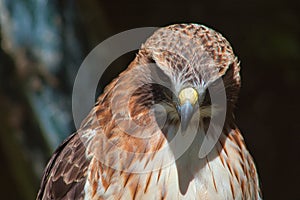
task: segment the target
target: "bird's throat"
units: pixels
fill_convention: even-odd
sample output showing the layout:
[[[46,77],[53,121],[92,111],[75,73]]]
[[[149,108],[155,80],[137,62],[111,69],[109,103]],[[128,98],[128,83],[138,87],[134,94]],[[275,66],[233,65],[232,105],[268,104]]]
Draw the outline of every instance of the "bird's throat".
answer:
[[[204,136],[201,130],[196,135],[193,141],[190,145],[188,149],[184,152],[182,156],[181,156],[176,160],[176,164],[178,179],[178,184],[180,191],[182,195],[185,195],[188,189],[190,184],[193,180],[194,179],[196,174],[201,170],[201,166],[203,166],[204,165],[200,163],[206,162],[204,160],[199,158],[199,152],[203,139]]]

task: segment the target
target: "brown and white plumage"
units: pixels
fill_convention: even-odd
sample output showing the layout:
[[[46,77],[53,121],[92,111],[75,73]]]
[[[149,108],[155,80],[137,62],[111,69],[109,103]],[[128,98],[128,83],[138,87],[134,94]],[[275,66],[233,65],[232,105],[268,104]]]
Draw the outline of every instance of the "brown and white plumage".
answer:
[[[136,57],[129,67],[107,86],[104,92],[99,98],[95,106],[82,124],[77,133],[69,137],[58,149],[52,157],[46,169],[37,199],[261,199],[257,173],[253,160],[246,148],[241,134],[234,122],[233,109],[236,102],[240,86],[239,65],[230,45],[222,35],[207,27],[195,24],[177,24],[157,30],[142,46]],[[194,88],[197,94],[197,101],[200,111],[200,116],[198,120],[196,137],[180,158],[175,161],[176,148],[170,147],[170,143],[179,129],[184,114],[177,109],[182,105],[179,101],[186,96],[178,98],[180,93],[184,88]],[[222,78],[225,87],[227,104],[226,119],[221,135],[211,152],[203,158],[199,158],[198,153],[209,124],[211,115],[216,113],[212,112],[211,99],[206,89]],[[160,104],[167,112],[166,118],[160,118],[161,113],[154,111],[153,106]],[[158,80],[163,86],[156,84]]]

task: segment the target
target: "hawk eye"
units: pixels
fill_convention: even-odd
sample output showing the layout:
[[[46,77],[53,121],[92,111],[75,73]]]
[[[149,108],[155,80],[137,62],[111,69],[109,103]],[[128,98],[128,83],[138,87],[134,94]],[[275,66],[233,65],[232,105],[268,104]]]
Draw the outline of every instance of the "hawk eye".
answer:
[[[210,93],[208,89],[206,89],[203,99],[203,101],[199,103],[201,103],[201,106],[207,106],[211,105],[211,102]]]
[[[151,84],[152,88],[153,97],[154,95],[155,99],[154,99],[157,103],[160,102],[171,102],[172,100],[173,93],[172,92],[170,89],[162,85],[158,84]]]

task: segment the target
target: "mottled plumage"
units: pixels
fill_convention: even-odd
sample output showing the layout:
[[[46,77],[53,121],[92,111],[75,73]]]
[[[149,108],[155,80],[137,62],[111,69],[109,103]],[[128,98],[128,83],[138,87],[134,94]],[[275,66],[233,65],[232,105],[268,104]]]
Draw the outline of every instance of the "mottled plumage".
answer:
[[[252,158],[245,146],[242,135],[235,124],[233,113],[233,109],[237,99],[240,86],[239,63],[230,45],[222,35],[204,26],[195,24],[177,24],[157,30],[142,46],[137,55],[128,68],[108,85],[92,110],[76,133],[68,138],[57,150],[52,157],[46,169],[37,199],[252,199],[261,199],[257,172]],[[219,110],[218,105],[213,105],[208,91],[208,87],[219,87],[216,83],[220,78],[224,83],[227,103],[226,118],[220,137],[211,152],[203,158],[199,158],[198,153],[209,124],[212,115],[218,115]],[[187,118],[188,127],[185,135],[189,135],[189,128],[195,126],[197,131],[196,137],[179,159],[175,160],[177,147],[180,143],[174,146],[170,145],[180,127],[180,123],[185,120],[183,116],[195,111],[189,110],[191,106],[199,108],[199,113],[192,118]],[[212,107],[217,108],[215,114]]]

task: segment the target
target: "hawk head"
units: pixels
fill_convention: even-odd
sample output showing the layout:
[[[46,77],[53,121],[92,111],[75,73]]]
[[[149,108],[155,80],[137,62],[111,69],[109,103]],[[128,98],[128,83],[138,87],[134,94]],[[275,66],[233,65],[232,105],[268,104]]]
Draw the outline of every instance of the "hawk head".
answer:
[[[131,112],[131,116],[138,121],[142,119],[144,106],[150,107],[154,104],[160,104],[164,106],[168,116],[166,120],[170,123],[180,124],[183,132],[186,130],[192,117],[197,110],[201,120],[209,120],[212,114],[218,114],[219,110],[226,109],[226,119],[228,123],[232,118],[232,110],[236,102],[240,86],[239,64],[228,41],[219,33],[202,25],[192,24],[177,24],[157,30],[145,43],[142,47],[137,56],[129,68],[132,74],[138,73],[140,76],[130,75],[131,79],[139,79],[132,84],[135,85],[140,85],[133,94]],[[214,91],[218,93],[221,87],[225,87],[226,103],[225,108],[221,108],[212,102],[210,92]],[[158,123],[162,123],[158,116]]]

